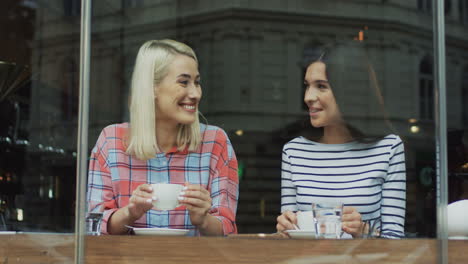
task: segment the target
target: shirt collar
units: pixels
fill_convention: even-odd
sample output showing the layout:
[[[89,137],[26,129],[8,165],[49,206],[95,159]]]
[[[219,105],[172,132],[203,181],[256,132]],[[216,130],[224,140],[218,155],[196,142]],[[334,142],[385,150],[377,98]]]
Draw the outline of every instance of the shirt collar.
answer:
[[[188,147],[186,147],[181,151],[178,150],[176,146],[174,146],[165,154],[176,154],[174,153],[183,154],[188,154]]]

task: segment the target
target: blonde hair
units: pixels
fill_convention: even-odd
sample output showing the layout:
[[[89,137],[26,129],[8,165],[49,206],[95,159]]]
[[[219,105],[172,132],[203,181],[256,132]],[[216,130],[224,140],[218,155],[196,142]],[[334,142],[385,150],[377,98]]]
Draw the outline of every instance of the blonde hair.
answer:
[[[130,128],[127,137],[127,153],[141,160],[147,160],[155,157],[155,154],[160,151],[157,140],[156,131],[155,91],[154,87],[158,85],[168,73],[168,69],[175,56],[180,54],[188,56],[192,58],[198,63],[197,58],[192,48],[182,43],[173,40],[166,39],[162,40],[149,40],[140,47],[136,60],[131,83],[130,112]],[[196,120],[191,124],[179,124],[176,140],[177,149],[181,151],[185,149],[189,151],[195,151],[199,146],[201,142],[201,138],[199,118],[197,113]]]

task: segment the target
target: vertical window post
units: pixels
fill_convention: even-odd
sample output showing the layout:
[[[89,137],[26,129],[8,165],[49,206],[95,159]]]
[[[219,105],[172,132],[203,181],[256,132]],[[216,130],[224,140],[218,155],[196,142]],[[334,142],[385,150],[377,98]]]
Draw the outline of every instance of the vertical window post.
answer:
[[[437,227],[438,249],[438,263],[444,264],[448,263],[448,238],[447,215],[448,193],[447,141],[446,89],[445,40],[445,29],[444,4],[444,0],[434,0],[433,24],[434,34],[434,48],[435,66],[434,70],[436,94],[435,98],[436,112],[435,116],[436,126],[436,149],[437,171],[437,182],[436,186],[437,190]]]
[[[88,129],[89,107],[90,65],[91,39],[91,12],[92,0],[82,0],[81,11],[80,50],[80,63],[79,98],[78,128],[77,149],[77,162],[76,185],[76,197],[75,220],[75,263],[84,263],[85,236],[86,232],[85,227],[86,195],[87,168],[88,146]]]

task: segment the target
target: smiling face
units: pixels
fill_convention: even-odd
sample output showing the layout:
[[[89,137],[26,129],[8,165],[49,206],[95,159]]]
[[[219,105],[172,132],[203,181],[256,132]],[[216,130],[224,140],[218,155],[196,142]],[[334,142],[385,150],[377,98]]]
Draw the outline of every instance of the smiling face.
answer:
[[[168,67],[168,72],[161,82],[155,86],[155,91],[156,97],[155,101],[156,107],[156,119],[157,125],[170,124],[168,125],[189,124],[194,122],[198,113],[198,104],[201,98],[202,93],[200,83],[200,75],[198,71],[198,64],[193,58],[183,55],[175,55],[172,63]]]
[[[323,127],[339,125],[343,123],[334,95],[326,74],[326,65],[322,62],[313,62],[307,69],[304,81],[306,88],[304,96],[304,101],[309,109],[310,123],[315,127]]]

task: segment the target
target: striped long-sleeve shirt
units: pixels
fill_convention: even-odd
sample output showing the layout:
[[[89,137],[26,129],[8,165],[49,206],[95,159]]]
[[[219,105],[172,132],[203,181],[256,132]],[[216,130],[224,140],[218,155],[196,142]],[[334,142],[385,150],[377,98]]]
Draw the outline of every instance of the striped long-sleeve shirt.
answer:
[[[311,202],[341,202],[346,206],[354,206],[361,215],[363,220],[381,220],[381,236],[389,238],[399,238],[404,236],[404,230],[406,195],[406,180],[404,146],[399,136],[389,135],[374,143],[363,143],[353,142],[342,144],[323,144],[311,141],[303,137],[298,137],[285,144],[282,155],[282,186],[281,211],[311,211]]]
[[[167,183],[183,184],[187,182],[194,184],[200,184],[211,193],[212,207],[209,213],[217,218],[222,224],[224,234],[237,233],[235,220],[238,196],[237,162],[235,154],[230,142],[225,132],[218,127],[201,124],[202,143],[195,152],[178,151],[175,147],[166,153],[156,153],[155,157],[146,161],[140,160],[126,153],[124,141],[128,131],[129,123],[108,126],[102,131],[91,154],[88,177],[88,201],[89,211],[97,211],[99,207],[104,209],[103,222],[100,229],[105,235],[107,231],[107,223],[111,215],[118,209],[128,205],[132,193],[140,184]],[[190,229],[189,235],[198,235],[198,230],[191,223],[189,214],[183,205],[173,210],[165,211],[149,210],[132,225],[136,227],[160,227],[184,229]]]

